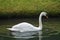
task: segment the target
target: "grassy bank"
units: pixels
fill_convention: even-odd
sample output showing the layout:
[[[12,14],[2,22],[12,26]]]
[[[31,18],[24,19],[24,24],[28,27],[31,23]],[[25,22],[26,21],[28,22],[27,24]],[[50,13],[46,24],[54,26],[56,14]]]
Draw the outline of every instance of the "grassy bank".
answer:
[[[48,14],[53,16],[58,15],[59,17],[60,11],[60,0],[0,0],[0,17],[4,17],[2,16],[9,17],[17,17],[22,15],[29,16],[34,16],[35,15],[36,16],[37,14],[38,16],[41,11],[46,11]]]

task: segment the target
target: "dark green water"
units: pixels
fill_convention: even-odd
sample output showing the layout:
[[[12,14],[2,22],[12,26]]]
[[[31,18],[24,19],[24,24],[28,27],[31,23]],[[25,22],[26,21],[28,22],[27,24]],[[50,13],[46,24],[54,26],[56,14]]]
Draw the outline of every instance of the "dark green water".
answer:
[[[43,27],[42,34],[37,36],[36,35],[32,35],[36,37],[26,39],[24,38],[15,38],[12,36],[10,31],[5,28],[13,27],[12,26],[21,22],[27,22],[32,24],[33,25],[38,26],[38,19],[36,18],[37,19],[33,18],[33,19],[26,18],[24,19],[10,19],[0,20],[0,40],[40,40],[38,39],[43,40],[60,40],[60,19],[58,18],[50,18],[46,21],[47,20],[43,20]],[[31,35],[31,37],[32,37],[32,36]]]

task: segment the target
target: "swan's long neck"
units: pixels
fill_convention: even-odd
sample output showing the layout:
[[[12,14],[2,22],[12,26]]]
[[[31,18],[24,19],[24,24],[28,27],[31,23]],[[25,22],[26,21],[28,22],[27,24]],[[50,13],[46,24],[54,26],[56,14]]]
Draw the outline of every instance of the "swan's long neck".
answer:
[[[40,15],[39,18],[39,29],[42,30],[42,15]]]

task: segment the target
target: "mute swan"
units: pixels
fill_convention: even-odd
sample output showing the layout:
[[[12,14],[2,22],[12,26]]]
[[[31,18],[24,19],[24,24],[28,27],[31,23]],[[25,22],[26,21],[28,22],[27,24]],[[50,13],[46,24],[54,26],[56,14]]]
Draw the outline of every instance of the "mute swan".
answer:
[[[11,27],[13,28],[7,28],[8,30],[13,31],[18,31],[22,32],[33,31],[37,31],[42,30],[42,16],[48,17],[45,15],[48,13],[44,12],[41,12],[40,16],[39,17],[39,27],[35,27],[35,26],[29,23],[25,22],[20,23],[13,26]]]

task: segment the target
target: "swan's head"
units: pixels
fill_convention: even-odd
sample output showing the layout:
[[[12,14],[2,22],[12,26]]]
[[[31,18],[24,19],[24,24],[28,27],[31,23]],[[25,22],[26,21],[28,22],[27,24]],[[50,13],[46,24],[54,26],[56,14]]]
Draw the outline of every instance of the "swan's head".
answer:
[[[47,13],[45,12],[41,12],[41,16],[46,16],[44,17],[48,18]]]

